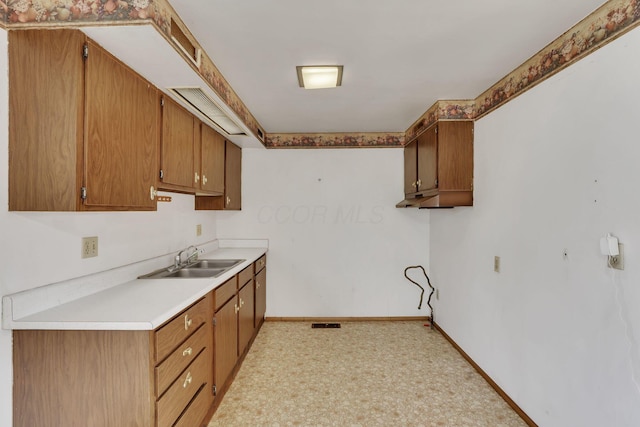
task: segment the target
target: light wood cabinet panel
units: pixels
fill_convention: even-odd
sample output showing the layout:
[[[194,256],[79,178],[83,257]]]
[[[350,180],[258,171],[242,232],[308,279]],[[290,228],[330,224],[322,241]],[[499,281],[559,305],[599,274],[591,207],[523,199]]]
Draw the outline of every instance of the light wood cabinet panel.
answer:
[[[161,162],[160,189],[188,192],[193,192],[196,185],[199,185],[199,175],[196,182],[196,175],[197,171],[195,167],[195,157],[194,116],[167,96],[163,96],[162,111]]]
[[[239,306],[238,319],[238,356],[241,356],[247,349],[249,343],[254,333],[254,323],[255,309],[253,276],[245,286],[239,290],[238,295]]]
[[[85,426],[100,427],[123,426],[154,426],[154,401],[153,382],[149,379],[153,368],[149,355],[150,331],[23,331],[17,330],[13,332],[14,394],[14,427],[53,426]]]
[[[255,278],[255,312],[254,327],[259,328],[264,319],[266,311],[266,268],[262,268],[258,273]]]
[[[215,314],[214,339],[214,384],[219,391],[225,386],[238,359],[237,351],[238,345],[237,297],[234,297],[221,307]]]
[[[437,127],[432,127],[426,131],[418,138],[417,155],[417,191],[427,191],[436,189],[438,186],[438,150]]]
[[[203,124],[201,128],[201,184],[200,188],[203,192],[212,193],[224,194],[225,162],[225,142],[224,137],[209,127]]]
[[[156,186],[158,126],[158,94],[156,88],[134,73],[108,53],[92,42],[88,41],[88,55],[85,72],[86,83],[85,102],[85,185],[87,192],[85,203],[86,207],[105,208],[122,205],[142,210],[155,208],[156,202],[150,198],[150,188]]]
[[[409,194],[414,193],[417,189],[417,178],[418,174],[417,169],[417,153],[418,141],[416,139],[406,145],[404,149],[404,193]]]
[[[9,32],[9,209],[41,211],[106,210],[155,210],[156,202],[151,197],[151,187],[156,185],[159,112],[157,89],[76,30],[22,30]],[[83,60],[83,51],[88,53]]]
[[[196,196],[195,201],[195,210],[241,210],[241,175],[242,153],[241,148],[237,146],[229,141],[225,141],[225,161],[224,196]]]

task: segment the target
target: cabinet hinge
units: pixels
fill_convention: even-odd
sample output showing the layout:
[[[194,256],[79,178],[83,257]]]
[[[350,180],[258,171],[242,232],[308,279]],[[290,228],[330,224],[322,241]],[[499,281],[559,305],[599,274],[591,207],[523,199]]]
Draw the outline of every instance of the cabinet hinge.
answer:
[[[217,325],[217,321],[215,317],[212,319],[213,326],[216,326]]]
[[[435,134],[438,134],[438,127],[436,126],[434,130]]]
[[[84,44],[83,46],[82,55],[83,59],[87,60],[89,52],[88,44]]]
[[[212,389],[213,396],[216,396],[217,394],[217,388],[215,384],[214,386],[213,384]]]
[[[159,174],[159,178],[162,179],[163,179],[164,175],[164,173],[162,169],[160,169]]]
[[[161,107],[164,107],[165,104],[164,97],[161,97],[160,99],[160,103]]]
[[[86,187],[81,187],[81,198],[82,200],[86,200],[87,198],[87,191]]]

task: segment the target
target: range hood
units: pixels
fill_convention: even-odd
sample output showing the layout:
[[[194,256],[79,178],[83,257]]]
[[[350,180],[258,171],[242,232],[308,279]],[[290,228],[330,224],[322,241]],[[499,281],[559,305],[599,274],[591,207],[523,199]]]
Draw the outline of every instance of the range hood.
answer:
[[[246,135],[244,131],[230,118],[226,115],[218,105],[199,87],[176,87],[172,88],[168,88],[168,90],[200,113],[210,121],[229,135]]]
[[[452,208],[456,206],[473,206],[473,193],[469,191],[437,191],[432,194],[415,194],[409,195],[403,200],[396,204],[396,208],[412,208],[427,209],[448,208]]]

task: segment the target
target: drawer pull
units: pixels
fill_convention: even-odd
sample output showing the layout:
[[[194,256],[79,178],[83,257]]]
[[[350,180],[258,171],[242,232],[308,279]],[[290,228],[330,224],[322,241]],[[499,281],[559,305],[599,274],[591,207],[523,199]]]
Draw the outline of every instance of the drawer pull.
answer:
[[[187,331],[192,324],[192,319],[189,319],[188,314],[186,314],[184,320],[184,327]]]
[[[192,381],[192,376],[190,372],[188,372],[186,377],[183,383],[183,388],[186,388]]]
[[[189,356],[191,355],[193,350],[191,349],[193,348],[189,347],[184,350],[183,351],[182,355],[185,356]]]

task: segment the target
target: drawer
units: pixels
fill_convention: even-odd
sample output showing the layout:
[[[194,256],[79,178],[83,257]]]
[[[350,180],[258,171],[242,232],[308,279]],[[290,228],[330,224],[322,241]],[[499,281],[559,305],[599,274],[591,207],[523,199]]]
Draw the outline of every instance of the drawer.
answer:
[[[213,316],[210,314],[211,300],[210,292],[206,297],[187,309],[156,331],[155,336],[155,340],[156,362],[160,362],[166,357],[179,345],[195,331],[205,322]]]
[[[266,265],[266,254],[255,261],[254,266],[254,274],[256,275],[262,270],[263,270]]]
[[[253,264],[247,267],[238,274],[238,289],[242,288],[254,275],[253,268]]]
[[[236,294],[237,288],[237,275],[236,275],[214,290],[214,311],[216,311],[220,308],[232,297]]]
[[[161,396],[166,390],[175,380],[178,376],[198,355],[207,346],[211,347],[208,338],[208,332],[211,332],[207,325],[203,325],[159,365],[155,369],[156,396]]]
[[[185,411],[175,424],[174,427],[189,427],[200,426],[202,423],[209,410],[212,398],[210,387],[205,386],[201,389]]]
[[[205,349],[195,360],[177,379],[169,388],[165,394],[157,401],[157,421],[158,427],[172,426],[185,409],[202,386],[206,384],[205,388],[210,386],[209,382],[211,369],[212,369],[210,351],[209,349]]]

